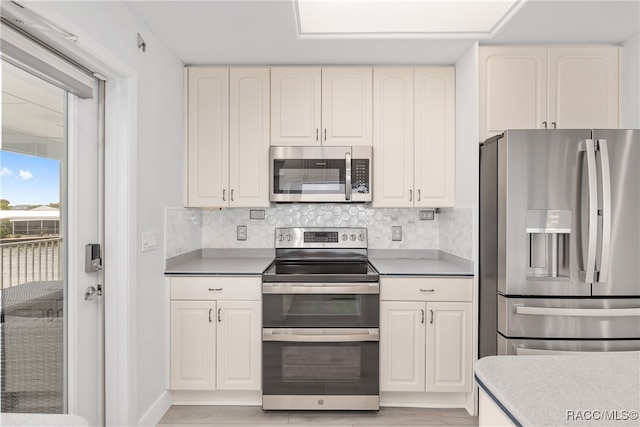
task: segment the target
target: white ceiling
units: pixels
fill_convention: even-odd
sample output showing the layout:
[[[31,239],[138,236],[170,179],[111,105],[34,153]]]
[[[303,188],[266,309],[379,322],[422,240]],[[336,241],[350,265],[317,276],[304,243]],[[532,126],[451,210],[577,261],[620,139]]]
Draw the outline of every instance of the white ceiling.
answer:
[[[454,64],[474,42],[479,40],[481,44],[620,44],[640,33],[640,0],[573,0],[567,1],[533,0],[524,1],[512,16],[489,38],[465,38],[458,35],[447,38],[435,38],[424,35],[382,35],[362,37],[352,35],[308,36],[298,35],[294,0],[262,0],[156,1],[125,1],[134,13],[147,23],[150,30],[178,57],[187,65],[227,65],[336,64]]]

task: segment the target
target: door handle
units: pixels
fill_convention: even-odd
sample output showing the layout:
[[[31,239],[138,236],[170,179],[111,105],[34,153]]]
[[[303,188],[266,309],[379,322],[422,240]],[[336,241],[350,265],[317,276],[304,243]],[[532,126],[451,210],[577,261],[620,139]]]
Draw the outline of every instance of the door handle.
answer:
[[[607,281],[609,266],[611,234],[611,182],[609,156],[607,140],[601,139],[596,142],[600,156],[600,162],[602,178],[602,233],[600,270],[595,281],[602,283]]]
[[[91,300],[96,296],[102,296],[102,285],[98,284],[97,288],[93,286],[90,286],[86,289],[84,297],[85,301],[87,301]]]
[[[351,153],[347,152],[345,155],[345,198],[347,201],[351,200],[352,184],[351,174],[352,166],[351,157]]]
[[[580,151],[586,151],[587,167],[588,197],[588,231],[587,260],[585,266],[585,271],[579,271],[579,278],[582,282],[591,284],[594,280],[595,272],[597,233],[597,219],[598,215],[597,202],[597,184],[595,150],[594,140],[588,139],[580,142]]]

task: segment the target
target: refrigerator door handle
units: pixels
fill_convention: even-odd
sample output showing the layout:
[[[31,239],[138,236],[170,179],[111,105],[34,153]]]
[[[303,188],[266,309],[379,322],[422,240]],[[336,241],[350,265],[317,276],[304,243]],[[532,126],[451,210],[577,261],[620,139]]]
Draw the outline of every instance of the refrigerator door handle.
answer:
[[[596,281],[604,284],[607,280],[609,265],[611,237],[611,220],[612,216],[611,207],[611,182],[609,156],[607,140],[603,139],[598,139],[597,144],[600,153],[600,157],[602,180],[602,232],[601,255],[600,269]]]
[[[585,151],[587,160],[588,201],[588,222],[589,220],[588,232],[587,261],[585,267],[585,271],[579,271],[579,277],[580,281],[591,284],[594,281],[595,271],[597,236],[597,219],[598,215],[597,202],[597,177],[595,153],[595,145],[593,139],[588,139],[581,142],[580,147],[580,151]]]
[[[596,309],[564,308],[540,307],[532,307],[517,305],[513,307],[516,314],[527,315],[554,316],[588,317],[640,317],[640,308],[622,308]]]

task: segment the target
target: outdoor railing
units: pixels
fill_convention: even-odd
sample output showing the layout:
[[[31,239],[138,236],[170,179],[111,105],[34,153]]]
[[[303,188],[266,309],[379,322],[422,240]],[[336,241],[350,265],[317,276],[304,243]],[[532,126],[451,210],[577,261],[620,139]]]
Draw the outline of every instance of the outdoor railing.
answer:
[[[11,287],[28,282],[62,280],[61,237],[34,240],[27,240],[12,242],[0,243],[1,266],[0,289]]]

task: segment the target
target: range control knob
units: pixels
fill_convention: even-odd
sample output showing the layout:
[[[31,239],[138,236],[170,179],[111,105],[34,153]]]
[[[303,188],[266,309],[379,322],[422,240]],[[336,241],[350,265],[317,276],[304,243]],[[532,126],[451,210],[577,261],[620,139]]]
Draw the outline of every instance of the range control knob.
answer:
[[[363,241],[365,240],[365,236],[364,233],[361,233],[358,237],[359,241]]]
[[[293,240],[293,236],[289,234],[288,236],[287,234],[287,241],[291,241]]]
[[[282,234],[278,234],[277,236],[277,240],[279,241],[283,241],[284,240],[284,236]]]
[[[341,236],[343,241],[346,241],[348,238],[348,236],[345,232],[345,234],[341,234],[343,235]]]
[[[355,234],[351,234],[350,236],[350,240],[353,241],[357,240],[356,239],[356,235]]]

